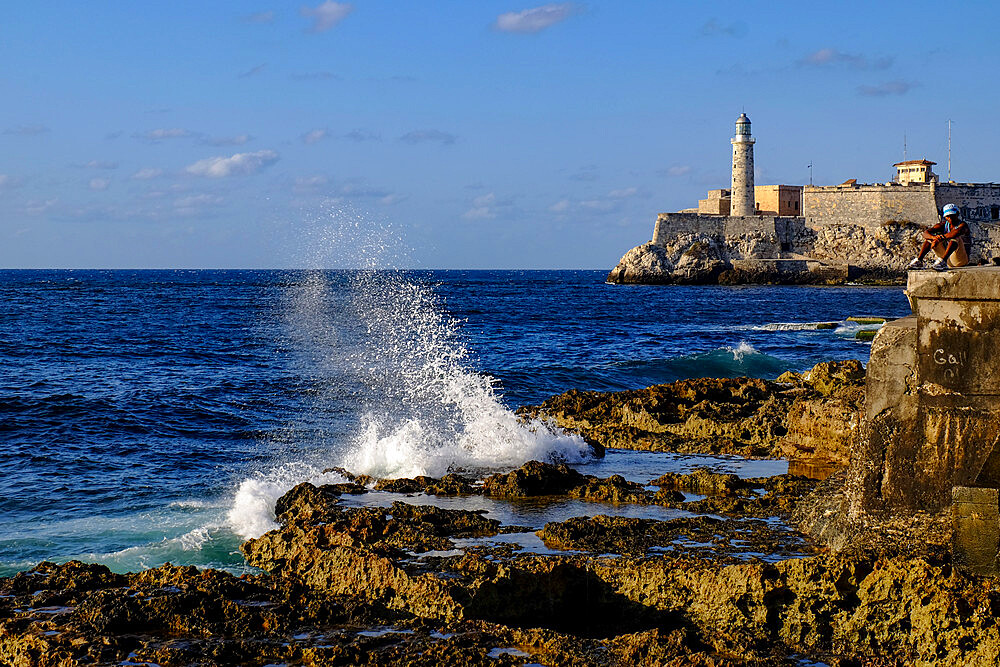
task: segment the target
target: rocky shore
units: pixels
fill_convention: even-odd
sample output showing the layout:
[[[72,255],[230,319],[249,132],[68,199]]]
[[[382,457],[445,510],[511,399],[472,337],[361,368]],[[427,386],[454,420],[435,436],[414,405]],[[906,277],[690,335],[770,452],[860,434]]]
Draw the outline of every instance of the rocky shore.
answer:
[[[749,478],[702,469],[658,474],[638,480],[584,474],[564,464],[532,461],[515,470],[483,475],[460,470],[440,478],[377,480],[340,470],[348,482],[323,486],[301,483],[279,499],[274,512],[281,527],[243,544],[240,550],[257,573],[238,577],[224,572],[166,565],[136,574],[114,574],[102,565],[45,563],[0,582],[0,664],[7,665],[656,665],[890,665],[995,664],[1000,658],[1000,587],[953,566],[949,514],[886,515],[845,531],[838,511],[850,486],[848,458],[864,402],[864,370],[858,362],[837,362],[769,381],[744,378],[687,380],[635,391],[608,393],[571,391],[520,411],[582,434],[594,447],[789,458],[794,466],[837,471],[822,481],[792,474]],[[545,519],[532,526],[506,522],[470,507],[509,507]],[[550,508],[573,508],[557,516]]]
[[[823,362],[804,374],[786,372],[774,381],[746,378],[684,380],[633,391],[613,392],[590,392],[573,390],[547,400],[540,405],[520,409],[520,414],[548,419],[565,429],[578,432],[589,442],[600,447],[707,454],[730,454],[748,457],[788,458],[794,467],[833,471],[848,465],[852,438],[859,425],[864,406],[865,369],[859,361]]]

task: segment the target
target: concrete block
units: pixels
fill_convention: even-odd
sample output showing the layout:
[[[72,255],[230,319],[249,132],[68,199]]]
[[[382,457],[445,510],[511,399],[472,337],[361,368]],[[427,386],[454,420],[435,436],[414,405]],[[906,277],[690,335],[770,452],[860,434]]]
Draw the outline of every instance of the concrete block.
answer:
[[[1000,490],[993,488],[982,488],[957,486],[952,489],[953,547],[955,561],[958,566],[973,573],[984,576],[1000,576],[1000,564],[997,557],[1000,549]]]

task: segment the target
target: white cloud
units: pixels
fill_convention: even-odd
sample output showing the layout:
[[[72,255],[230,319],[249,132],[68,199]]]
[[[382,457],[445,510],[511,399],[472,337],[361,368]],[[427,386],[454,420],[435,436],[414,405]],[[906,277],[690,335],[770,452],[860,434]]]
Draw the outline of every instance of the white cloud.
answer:
[[[186,168],[187,172],[194,175],[219,178],[237,175],[247,175],[252,174],[278,161],[279,154],[271,150],[263,150],[251,153],[238,153],[228,157],[222,156],[207,158],[194,163]]]
[[[691,172],[691,165],[676,165],[668,168],[666,172],[668,176],[675,177],[681,176],[687,174]]]
[[[301,140],[308,145],[312,145],[317,143],[322,140],[328,135],[328,131],[325,129],[314,129],[302,135]]]
[[[442,145],[451,145],[455,143],[457,139],[455,135],[437,130],[414,130],[400,137],[400,141],[405,143],[416,144],[430,142],[440,143]]]
[[[634,187],[627,188],[613,190],[607,195],[612,198],[621,199],[633,197],[639,194],[638,188]]]
[[[180,128],[157,128],[146,132],[133,134],[134,138],[156,143],[166,139],[183,138],[194,136],[194,133],[186,129]]]
[[[162,169],[145,167],[147,168],[141,168],[132,174],[131,178],[135,180],[149,180],[160,176],[164,173]]]
[[[491,192],[472,199],[472,207],[462,214],[462,218],[469,220],[474,220],[491,219],[495,218],[501,213],[510,212],[513,205],[513,198],[507,198],[500,200],[496,197],[495,193]]]
[[[106,190],[110,184],[110,180],[101,178],[95,178],[90,180],[88,186],[91,190],[100,191]]]
[[[564,20],[574,14],[576,10],[574,3],[553,3],[516,12],[510,12],[499,15],[494,25],[496,29],[507,32],[536,33]]]
[[[559,213],[564,212],[569,209],[570,205],[570,201],[567,199],[562,199],[548,207],[548,210],[552,212]]]
[[[339,3],[331,0],[327,0],[314,8],[306,7],[302,7],[300,11],[302,16],[313,19],[313,24],[310,29],[311,32],[324,32],[334,27],[345,18],[352,11],[353,7],[350,3]]]

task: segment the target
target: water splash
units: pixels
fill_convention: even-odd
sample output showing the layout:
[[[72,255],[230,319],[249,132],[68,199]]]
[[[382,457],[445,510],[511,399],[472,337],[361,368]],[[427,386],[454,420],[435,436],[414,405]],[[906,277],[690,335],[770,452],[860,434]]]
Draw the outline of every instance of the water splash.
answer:
[[[294,447],[301,447],[300,437],[313,445],[298,461],[286,463],[242,481],[229,514],[230,526],[243,537],[255,537],[274,527],[274,501],[296,482],[325,480],[323,470],[335,465],[377,477],[439,476],[451,470],[513,468],[531,459],[578,462],[590,459],[591,450],[578,435],[563,432],[539,421],[523,422],[503,405],[494,379],[475,370],[475,362],[463,339],[460,322],[451,317],[431,285],[421,281],[417,275],[380,263],[398,244],[365,237],[353,212],[343,227],[318,236],[333,245],[361,237],[362,241],[349,245],[357,270],[335,273],[315,269],[289,286],[285,317],[290,343],[297,353],[300,375],[311,383],[313,404],[302,420],[288,428]],[[387,229],[374,227],[371,236],[383,237]],[[354,407],[351,414],[343,414],[345,403]]]

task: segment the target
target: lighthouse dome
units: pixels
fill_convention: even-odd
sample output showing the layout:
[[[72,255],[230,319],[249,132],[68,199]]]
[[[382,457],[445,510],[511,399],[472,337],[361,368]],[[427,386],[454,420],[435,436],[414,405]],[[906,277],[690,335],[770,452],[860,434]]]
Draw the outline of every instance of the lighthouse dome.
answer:
[[[736,122],[736,134],[749,136],[751,133],[750,129],[751,125],[751,121],[745,113],[742,113]]]

